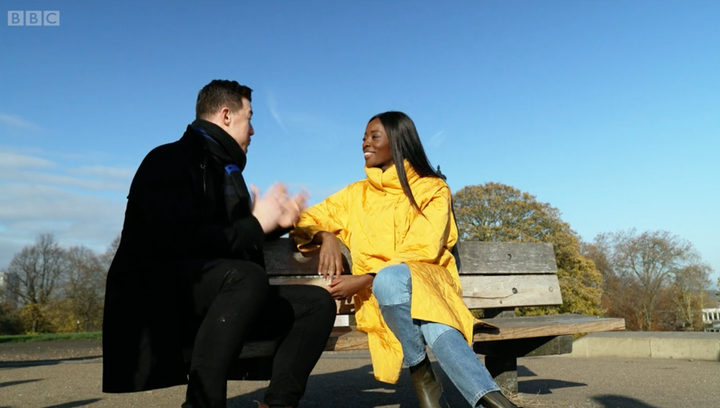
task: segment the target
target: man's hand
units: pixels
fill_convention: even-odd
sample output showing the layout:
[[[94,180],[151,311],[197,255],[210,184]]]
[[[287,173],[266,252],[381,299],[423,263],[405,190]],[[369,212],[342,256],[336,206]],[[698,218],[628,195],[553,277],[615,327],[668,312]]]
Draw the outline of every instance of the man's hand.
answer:
[[[371,287],[374,277],[371,275],[342,275],[329,282],[328,286],[328,290],[334,299],[341,299],[350,298],[360,291],[367,288]]]
[[[282,214],[278,221],[278,225],[283,228],[288,228],[293,226],[298,221],[301,214],[307,207],[307,200],[308,196],[306,192],[304,190],[291,198],[287,197],[281,202]]]
[[[269,233],[279,227],[288,228],[293,226],[307,206],[307,193],[304,191],[290,198],[287,194],[287,190],[284,184],[280,183],[276,183],[261,197],[259,197],[259,189],[254,185],[250,185],[253,198],[253,208],[252,213],[259,221],[265,233]]]

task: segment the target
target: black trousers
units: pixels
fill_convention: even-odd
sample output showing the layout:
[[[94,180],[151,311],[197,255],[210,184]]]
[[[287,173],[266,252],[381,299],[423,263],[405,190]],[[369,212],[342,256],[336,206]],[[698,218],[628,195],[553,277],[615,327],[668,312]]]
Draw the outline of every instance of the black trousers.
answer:
[[[251,262],[227,259],[185,263],[181,268],[185,281],[180,286],[181,312],[188,342],[193,343],[189,372],[189,380],[184,408],[226,407],[227,379],[232,365],[236,364],[243,345],[247,340],[281,338],[272,366],[272,377],[264,398],[264,403],[296,407],[304,393],[309,375],[320,357],[332,329],[336,312],[336,304],[325,288],[304,285],[270,286],[267,274],[260,266]]]

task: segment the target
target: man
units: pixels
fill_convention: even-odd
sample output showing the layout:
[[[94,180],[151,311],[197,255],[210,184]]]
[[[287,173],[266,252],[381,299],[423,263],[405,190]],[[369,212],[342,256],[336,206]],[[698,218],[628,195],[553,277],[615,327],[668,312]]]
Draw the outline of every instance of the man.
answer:
[[[253,130],[252,124],[251,89],[234,81],[213,80],[198,93],[196,118],[179,141],[155,148],[143,159],[130,188],[121,242],[108,274],[103,332],[103,392],[130,392],[187,384],[185,408],[226,407],[227,378],[234,369],[243,344],[249,339],[280,337],[281,341],[272,362],[272,378],[261,407],[296,407],[305,390],[307,380],[326,343],[334,322],[335,304],[326,289],[312,286],[270,287],[264,268],[263,245],[265,240],[282,235],[298,218],[306,203],[305,195],[289,197],[282,184],[274,186],[261,198],[254,186],[251,198],[242,175]]]

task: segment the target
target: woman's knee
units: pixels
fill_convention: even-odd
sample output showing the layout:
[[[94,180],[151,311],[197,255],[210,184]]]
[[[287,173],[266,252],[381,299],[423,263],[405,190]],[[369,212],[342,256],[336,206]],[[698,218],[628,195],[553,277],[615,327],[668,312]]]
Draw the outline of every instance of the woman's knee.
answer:
[[[374,295],[381,306],[388,306],[410,302],[411,292],[411,278],[409,268],[404,264],[399,264],[384,268],[378,272],[373,281],[373,285],[372,289]]]
[[[435,343],[438,338],[443,335],[450,332],[455,332],[462,337],[462,334],[456,329],[450,326],[440,323],[423,321],[420,325],[420,329],[424,339],[428,346],[433,349]]]

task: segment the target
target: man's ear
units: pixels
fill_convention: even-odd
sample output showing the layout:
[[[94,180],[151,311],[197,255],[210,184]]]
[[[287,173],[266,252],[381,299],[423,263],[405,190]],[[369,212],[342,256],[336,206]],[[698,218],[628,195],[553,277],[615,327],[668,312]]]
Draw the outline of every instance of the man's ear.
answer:
[[[222,124],[226,126],[230,126],[232,119],[230,114],[230,110],[228,107],[224,107],[220,110],[219,115],[219,117]]]

